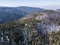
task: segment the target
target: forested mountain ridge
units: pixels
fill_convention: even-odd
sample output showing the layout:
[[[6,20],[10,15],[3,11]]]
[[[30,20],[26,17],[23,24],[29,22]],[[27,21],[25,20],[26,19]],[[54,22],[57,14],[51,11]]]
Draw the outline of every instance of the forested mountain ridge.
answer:
[[[16,20],[15,21],[2,24],[0,24],[0,32],[4,34],[4,36],[3,37],[7,35],[5,35],[7,31],[8,37],[9,37],[9,34],[12,39],[11,42],[15,42],[16,44],[17,45],[17,44],[20,45],[59,45],[60,43],[60,13],[53,10],[46,10],[44,11],[38,12],[27,15],[20,19]],[[4,40],[6,41],[8,39]],[[9,39],[10,39],[11,38],[9,38]],[[4,38],[4,39],[5,39],[5,38]]]
[[[45,9],[31,7],[26,7],[22,6],[20,7],[0,7],[0,23],[8,22],[11,21],[16,20],[26,15],[31,13],[41,11]]]

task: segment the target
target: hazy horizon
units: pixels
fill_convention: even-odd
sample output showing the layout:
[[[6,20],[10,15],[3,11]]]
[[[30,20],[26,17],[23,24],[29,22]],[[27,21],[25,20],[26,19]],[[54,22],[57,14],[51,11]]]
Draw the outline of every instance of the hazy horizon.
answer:
[[[60,9],[60,0],[0,0],[0,7],[13,7],[24,6],[33,7],[37,7],[47,9]]]

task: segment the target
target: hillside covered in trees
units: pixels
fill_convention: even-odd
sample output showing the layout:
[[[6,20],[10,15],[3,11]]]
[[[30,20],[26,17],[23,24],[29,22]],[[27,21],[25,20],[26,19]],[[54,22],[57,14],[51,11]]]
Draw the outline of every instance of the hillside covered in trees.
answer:
[[[8,44],[13,45],[11,44],[16,45],[60,45],[60,13],[52,10],[47,10],[45,11],[34,13],[27,15],[20,19],[12,22],[8,22],[3,24],[0,24],[0,41],[5,42],[6,42],[7,45],[10,45]],[[3,45],[5,44],[4,42]]]
[[[43,11],[45,9],[40,8],[30,7],[22,6],[18,6],[20,7],[0,7],[0,23],[2,23],[12,21],[22,18],[24,16],[29,14],[33,12]]]

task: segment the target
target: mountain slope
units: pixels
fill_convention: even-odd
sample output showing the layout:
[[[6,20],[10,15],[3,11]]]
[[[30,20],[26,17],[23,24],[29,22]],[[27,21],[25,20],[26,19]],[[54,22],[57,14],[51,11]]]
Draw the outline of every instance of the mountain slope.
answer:
[[[0,23],[2,23],[10,21],[16,20],[24,16],[33,12],[42,11],[44,9],[39,8],[27,7],[0,7]]]
[[[13,21],[13,22],[8,22],[8,23],[0,24],[0,33],[1,33],[1,36],[3,34],[3,37],[5,37],[8,36],[9,40],[11,39],[9,37],[11,37],[12,40],[10,41],[16,43],[16,45],[18,44],[18,45],[58,45],[60,40],[60,13],[57,12],[52,10],[46,10],[46,11],[42,11],[42,12],[36,12],[36,13],[32,13],[32,14],[30,14],[23,17],[24,17],[16,21]],[[4,41],[6,41],[8,39],[4,38]],[[11,35],[9,36],[9,35]],[[7,35],[6,35],[7,34]],[[18,43],[19,42],[19,43]]]
[[[44,29],[44,32],[45,32],[45,30],[49,32],[52,32],[52,31],[58,31],[60,27],[60,13],[52,10],[46,10],[47,11],[37,12],[37,13],[29,14],[29,15],[27,15],[24,17],[20,19],[20,22],[22,21],[22,22],[24,22],[24,19],[26,21],[26,20],[29,21],[29,20],[33,20],[34,23],[36,19],[38,22],[37,22],[37,28],[39,28],[39,30],[41,30],[40,27],[42,28],[42,33]],[[23,21],[22,21],[23,20]],[[46,28],[46,29],[45,29]]]

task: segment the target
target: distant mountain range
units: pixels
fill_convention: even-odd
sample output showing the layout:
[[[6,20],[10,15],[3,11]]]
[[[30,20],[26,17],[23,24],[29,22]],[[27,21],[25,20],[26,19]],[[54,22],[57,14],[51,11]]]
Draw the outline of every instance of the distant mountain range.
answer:
[[[8,22],[11,21],[16,20],[28,14],[35,12],[43,11],[45,9],[40,8],[30,7],[21,6],[19,7],[0,7],[0,23]]]

